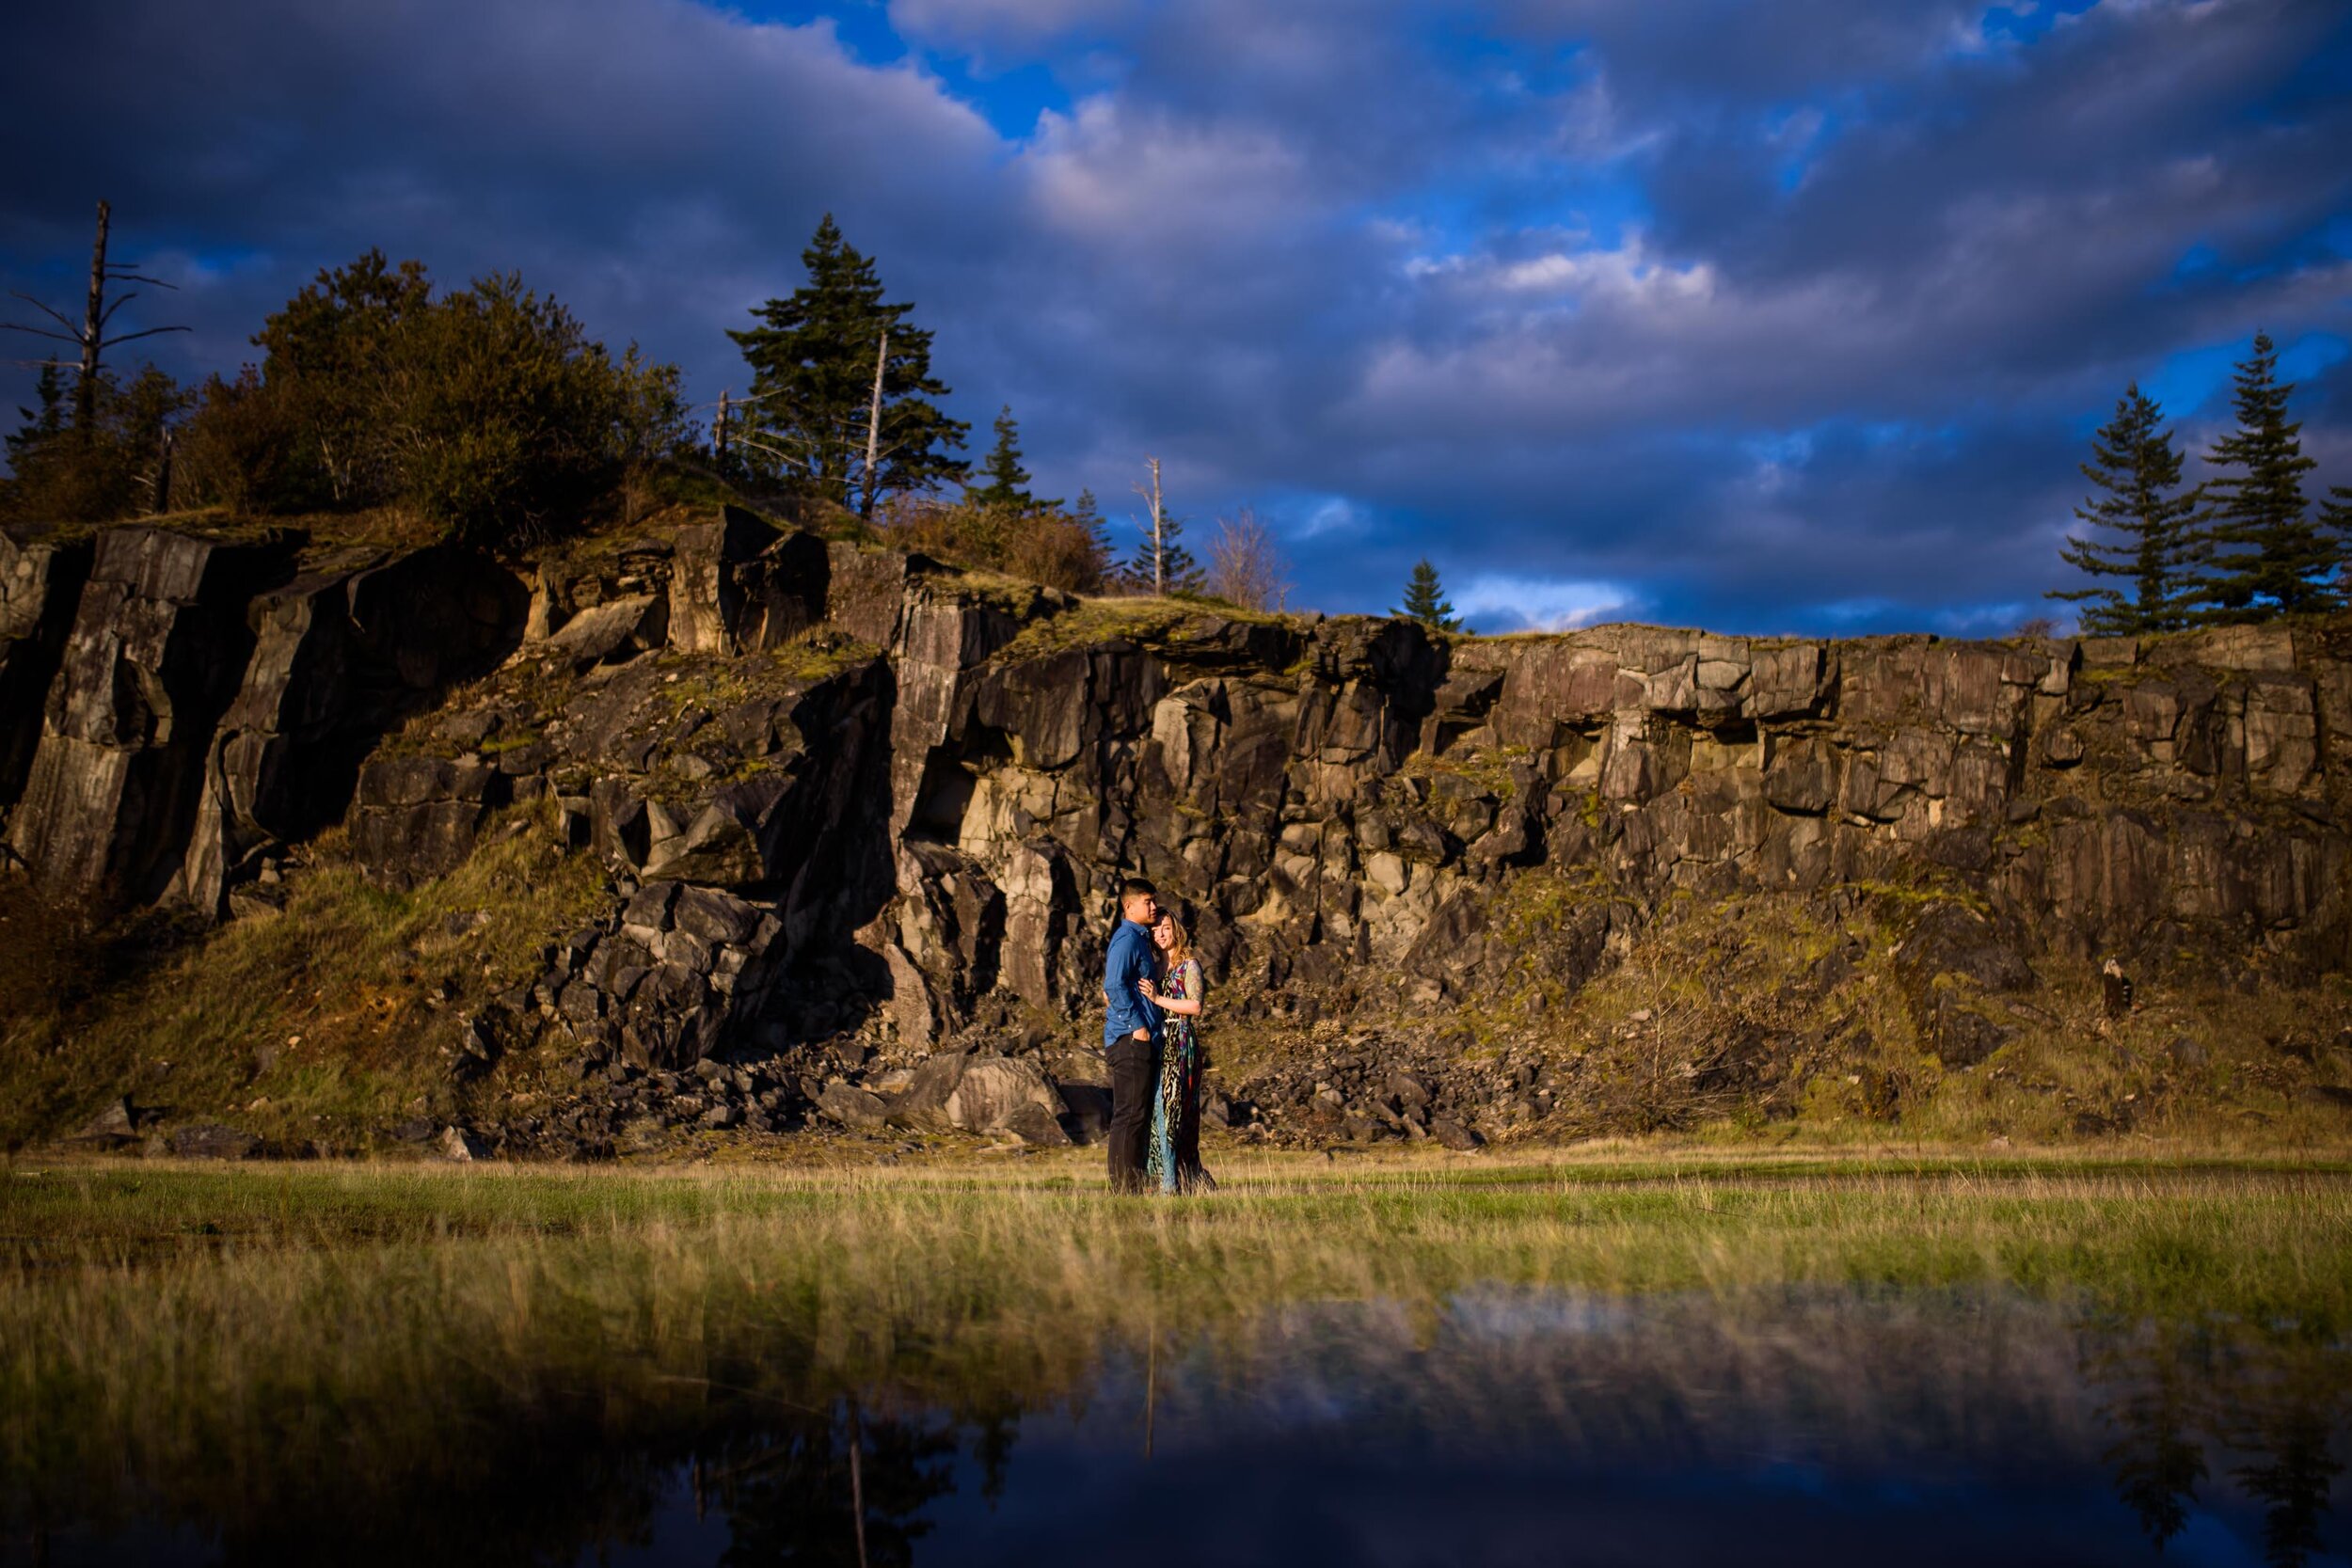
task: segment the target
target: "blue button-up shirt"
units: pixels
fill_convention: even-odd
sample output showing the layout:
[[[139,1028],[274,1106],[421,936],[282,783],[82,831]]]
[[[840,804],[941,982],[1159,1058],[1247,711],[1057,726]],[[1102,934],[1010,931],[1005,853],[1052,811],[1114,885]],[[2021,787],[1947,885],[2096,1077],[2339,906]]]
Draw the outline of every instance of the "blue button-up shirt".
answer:
[[[1156,966],[1152,941],[1149,927],[1122,917],[1110,941],[1104,969],[1104,987],[1107,1004],[1104,1037],[1105,1049],[1123,1037],[1131,1037],[1138,1028],[1148,1029],[1153,1041],[1160,1040],[1164,1027],[1160,1011],[1143,997],[1137,983],[1153,975]]]

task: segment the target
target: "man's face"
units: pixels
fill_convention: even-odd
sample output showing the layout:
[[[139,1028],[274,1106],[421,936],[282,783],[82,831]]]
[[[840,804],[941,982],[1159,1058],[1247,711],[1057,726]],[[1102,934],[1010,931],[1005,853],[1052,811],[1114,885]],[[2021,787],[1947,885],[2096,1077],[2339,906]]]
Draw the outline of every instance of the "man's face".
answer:
[[[1125,911],[1126,918],[1147,926],[1152,924],[1157,919],[1157,908],[1155,898],[1150,895],[1137,895],[1128,902]]]

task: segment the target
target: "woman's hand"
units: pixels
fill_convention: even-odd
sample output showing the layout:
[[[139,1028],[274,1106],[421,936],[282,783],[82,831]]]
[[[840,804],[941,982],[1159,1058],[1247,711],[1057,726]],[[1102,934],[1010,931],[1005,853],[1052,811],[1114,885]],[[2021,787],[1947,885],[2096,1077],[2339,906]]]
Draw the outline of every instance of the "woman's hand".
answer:
[[[1153,979],[1147,977],[1137,981],[1137,989],[1145,998],[1156,1004],[1160,1001]]]

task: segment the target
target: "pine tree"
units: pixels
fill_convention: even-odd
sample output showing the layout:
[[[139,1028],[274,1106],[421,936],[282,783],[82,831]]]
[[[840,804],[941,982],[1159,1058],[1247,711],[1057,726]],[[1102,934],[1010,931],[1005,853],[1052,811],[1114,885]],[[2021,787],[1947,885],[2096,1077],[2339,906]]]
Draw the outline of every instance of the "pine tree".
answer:
[[[1017,423],[1006,404],[993,423],[995,441],[981,468],[989,483],[969,491],[969,499],[982,504],[1019,508],[1060,506],[1059,499],[1039,500],[1026,488],[1032,477],[1022,465]]]
[[[1113,546],[1106,525],[1100,514],[1097,501],[1089,488],[1082,488],[1071,510],[1071,520],[1081,529],[1105,570],[1114,557]]]
[[[2337,592],[2341,599],[2352,603],[2352,487],[2339,485],[2330,487],[2329,499],[2322,503],[2321,517],[2323,524],[2331,535],[2338,562]]]
[[[2184,459],[2162,426],[2162,409],[2134,383],[2119,401],[2113,419],[2093,436],[2093,460],[2080,468],[2099,491],[2074,511],[2081,522],[2120,534],[2121,542],[2107,544],[2093,532],[2069,538],[2060,549],[2063,562],[2090,577],[2130,578],[2131,594],[2102,586],[2050,591],[2047,597],[2082,604],[2081,630],[2093,636],[2134,636],[2174,629],[2185,623],[2191,583],[2186,570],[2190,523],[2199,503],[2194,492],[2177,494]]]
[[[26,463],[34,458],[40,449],[65,430],[65,406],[62,378],[56,364],[43,364],[34,386],[39,408],[19,408],[24,426],[5,438],[11,468],[22,474]]]
[[[1408,579],[1404,607],[1391,613],[1415,620],[1436,630],[1453,632],[1462,630],[1462,622],[1454,615],[1454,607],[1444,598],[1438,571],[1425,557],[1417,562]]]
[[[2282,613],[2306,613],[2332,610],[2341,601],[2327,577],[2337,562],[2338,551],[2307,511],[2300,477],[2316,465],[2300,451],[2299,423],[2285,417],[2293,385],[2276,381],[2276,349],[2266,334],[2256,334],[2252,356],[2235,368],[2234,395],[2239,429],[2213,445],[2206,460],[2224,473],[2203,486],[2211,502],[2201,515],[2198,560],[2205,569],[2201,594],[2211,604],[2200,618],[2211,621],[2253,621]]]
[[[752,312],[763,325],[731,333],[755,374],[739,443],[769,471],[869,515],[878,496],[921,490],[962,479],[968,466],[947,451],[962,449],[968,426],[945,415],[932,401],[949,390],[930,375],[931,333],[906,325],[912,303],[887,303],[873,263],[846,243],[829,214],[801,256],[809,280],[786,299],[771,299]],[[867,470],[868,424],[879,356],[882,362],[882,407],[876,462]]]
[[[1137,592],[1151,594],[1156,581],[1160,591],[1168,594],[1201,593],[1205,583],[1205,572],[1182,542],[1183,519],[1171,513],[1164,513],[1158,544],[1156,577],[1154,569],[1154,541],[1148,523],[1142,524],[1142,534],[1120,576]]]

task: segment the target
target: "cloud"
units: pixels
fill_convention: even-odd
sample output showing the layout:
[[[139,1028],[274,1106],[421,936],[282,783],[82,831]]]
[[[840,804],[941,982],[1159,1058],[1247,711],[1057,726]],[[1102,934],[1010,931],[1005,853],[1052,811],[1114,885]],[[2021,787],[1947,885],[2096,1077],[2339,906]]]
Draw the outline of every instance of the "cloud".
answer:
[[[890,0],[888,14],[892,24],[906,38],[960,48],[1030,49],[1076,34],[1099,35],[1120,31],[1138,18],[1143,8],[1137,0]]]
[[[1450,597],[1458,612],[1483,631],[1519,630],[1563,631],[1633,612],[1641,600],[1622,584],[1483,573]]]
[[[2106,3],[2077,10],[1827,0],[1765,8],[1721,0],[1499,0],[1474,10],[1432,0],[908,0],[789,25],[680,0],[313,7],[257,0],[221,11],[133,0],[108,10],[22,7],[0,25],[0,135],[27,149],[0,209],[0,284],[71,300],[93,198],[111,197],[123,244],[154,254],[189,286],[161,306],[199,330],[155,345],[175,372],[234,367],[255,325],[314,271],[373,245],[426,259],[443,280],[516,265],[605,334],[683,362],[698,400],[746,376],[723,331],[798,279],[797,253],[827,210],[917,311],[961,416],[983,422],[1009,402],[1045,492],[1094,491],[1116,518],[1147,454],[1160,456],[1177,511],[1201,520],[1257,500],[1297,555],[1301,603],[1386,610],[1424,553],[1500,626],[1630,612],[1753,630],[1994,626],[2052,585],[2086,435],[2133,376],[2208,387],[2259,324],[2286,343],[2352,339],[2351,15],[2325,0]],[[2352,483],[2352,372],[2323,356],[2297,404],[2325,482]],[[1041,112],[1004,113],[992,84],[1022,71],[1063,86]],[[85,82],[50,65],[103,52],[110,69]],[[885,15],[903,49],[868,47]]]

